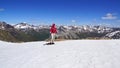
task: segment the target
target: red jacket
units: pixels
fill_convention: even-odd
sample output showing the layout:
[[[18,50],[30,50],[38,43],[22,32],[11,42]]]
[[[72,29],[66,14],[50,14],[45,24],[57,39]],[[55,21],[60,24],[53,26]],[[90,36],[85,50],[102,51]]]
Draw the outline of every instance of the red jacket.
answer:
[[[56,30],[55,24],[53,24],[50,29],[50,33],[57,33],[57,28]]]

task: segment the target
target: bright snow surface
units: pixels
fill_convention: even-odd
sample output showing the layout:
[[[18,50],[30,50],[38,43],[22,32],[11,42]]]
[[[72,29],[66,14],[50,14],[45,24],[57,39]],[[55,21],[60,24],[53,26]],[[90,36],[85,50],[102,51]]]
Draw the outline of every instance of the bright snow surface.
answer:
[[[60,41],[55,43],[57,44],[53,45],[48,45],[44,46],[43,44],[47,42],[41,41],[43,42],[36,42],[18,43],[11,43],[0,41],[0,68],[120,68],[120,40],[69,40],[67,41]]]

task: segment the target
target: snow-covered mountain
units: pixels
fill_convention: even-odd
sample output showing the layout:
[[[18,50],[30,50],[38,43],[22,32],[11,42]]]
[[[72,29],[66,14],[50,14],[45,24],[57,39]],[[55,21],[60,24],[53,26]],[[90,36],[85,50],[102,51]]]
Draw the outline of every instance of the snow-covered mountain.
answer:
[[[73,31],[86,32],[93,32],[102,33],[106,32],[110,32],[113,30],[109,27],[101,26],[90,26],[86,25],[82,26],[71,26],[73,25],[69,26],[61,25],[62,26],[57,26],[58,31],[60,31],[61,33],[61,31],[65,32],[69,31]],[[41,29],[45,29],[43,28],[49,29],[50,27],[50,25],[40,25],[36,26],[25,23],[27,22],[22,22],[24,23],[21,23],[14,25],[14,28],[19,29],[32,29],[36,30]]]
[[[80,25],[82,26],[78,25],[75,26],[71,25],[69,26],[63,25],[59,26],[57,26],[57,32],[58,30],[56,37],[58,39],[102,39],[100,38],[104,39],[103,38],[115,39],[119,39],[120,37],[118,34],[114,34],[116,35],[113,37],[112,37],[107,36],[113,32],[120,31],[120,28],[114,28],[105,26],[97,25],[98,26],[91,25],[93,26],[89,25]],[[0,22],[0,38],[1,40],[5,39],[6,41],[9,37],[10,40],[11,37],[18,38],[21,40],[21,38],[27,38],[25,39],[29,41],[31,38],[31,41],[35,41],[35,40],[39,41],[40,40],[44,40],[48,39],[50,35],[49,31],[50,27],[50,25],[39,25],[37,26],[29,24],[25,22],[14,25],[13,26],[4,22]],[[4,32],[2,31],[1,30],[4,30]],[[22,35],[19,37],[17,36]]]
[[[98,37],[101,38],[101,37],[106,35],[106,34],[111,32],[114,30],[112,28],[103,26],[90,26],[86,25],[84,26],[59,26],[58,29],[58,36],[59,36],[66,39],[75,39],[88,38],[89,37],[90,38],[94,38]]]
[[[24,23],[21,23],[14,25],[14,28],[19,29],[36,29],[37,27],[33,25],[27,24],[26,22],[22,22]]]
[[[22,42],[35,41],[46,40],[49,36],[49,35],[48,31],[49,33],[48,29],[42,29],[36,30],[36,26],[27,24],[28,23],[20,23],[13,26],[9,24],[8,24],[5,22],[0,22],[0,40],[12,42]]]
[[[43,42],[36,42],[18,43],[11,43],[0,41],[0,68],[120,68],[120,40],[69,40],[67,41],[63,41],[55,42],[56,44],[54,45],[47,46],[42,45],[47,42],[41,41]]]
[[[109,27],[103,26],[91,26],[86,25],[82,26],[60,26],[58,29],[60,28],[61,29],[69,31],[67,30],[71,31],[75,31],[74,30],[76,31],[83,32],[93,32],[102,33],[106,32],[104,33],[109,32],[111,32],[113,29]]]
[[[104,36],[106,37],[114,39],[120,39],[120,31],[116,31],[109,33]]]

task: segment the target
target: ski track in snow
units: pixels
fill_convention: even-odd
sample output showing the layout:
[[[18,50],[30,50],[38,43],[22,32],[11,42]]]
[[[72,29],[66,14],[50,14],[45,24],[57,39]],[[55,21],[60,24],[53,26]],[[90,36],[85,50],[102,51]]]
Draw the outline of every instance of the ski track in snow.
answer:
[[[0,41],[0,68],[120,68],[120,40],[67,40],[69,41],[64,41],[56,42],[56,44],[54,45],[48,45],[44,46],[43,44],[47,42],[41,41],[43,42],[36,42],[18,43],[11,43]]]

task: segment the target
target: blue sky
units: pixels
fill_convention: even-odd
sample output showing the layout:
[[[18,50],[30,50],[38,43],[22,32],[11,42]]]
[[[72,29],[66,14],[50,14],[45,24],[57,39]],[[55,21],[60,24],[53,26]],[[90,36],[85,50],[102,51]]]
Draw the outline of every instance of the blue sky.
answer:
[[[119,9],[120,4],[120,0],[0,0],[0,21],[4,21],[11,24],[14,24],[22,22],[27,22],[31,24],[50,24],[54,22],[54,23],[59,24],[63,24],[68,25],[72,24],[81,25],[102,25],[119,26],[120,24],[120,7]]]

